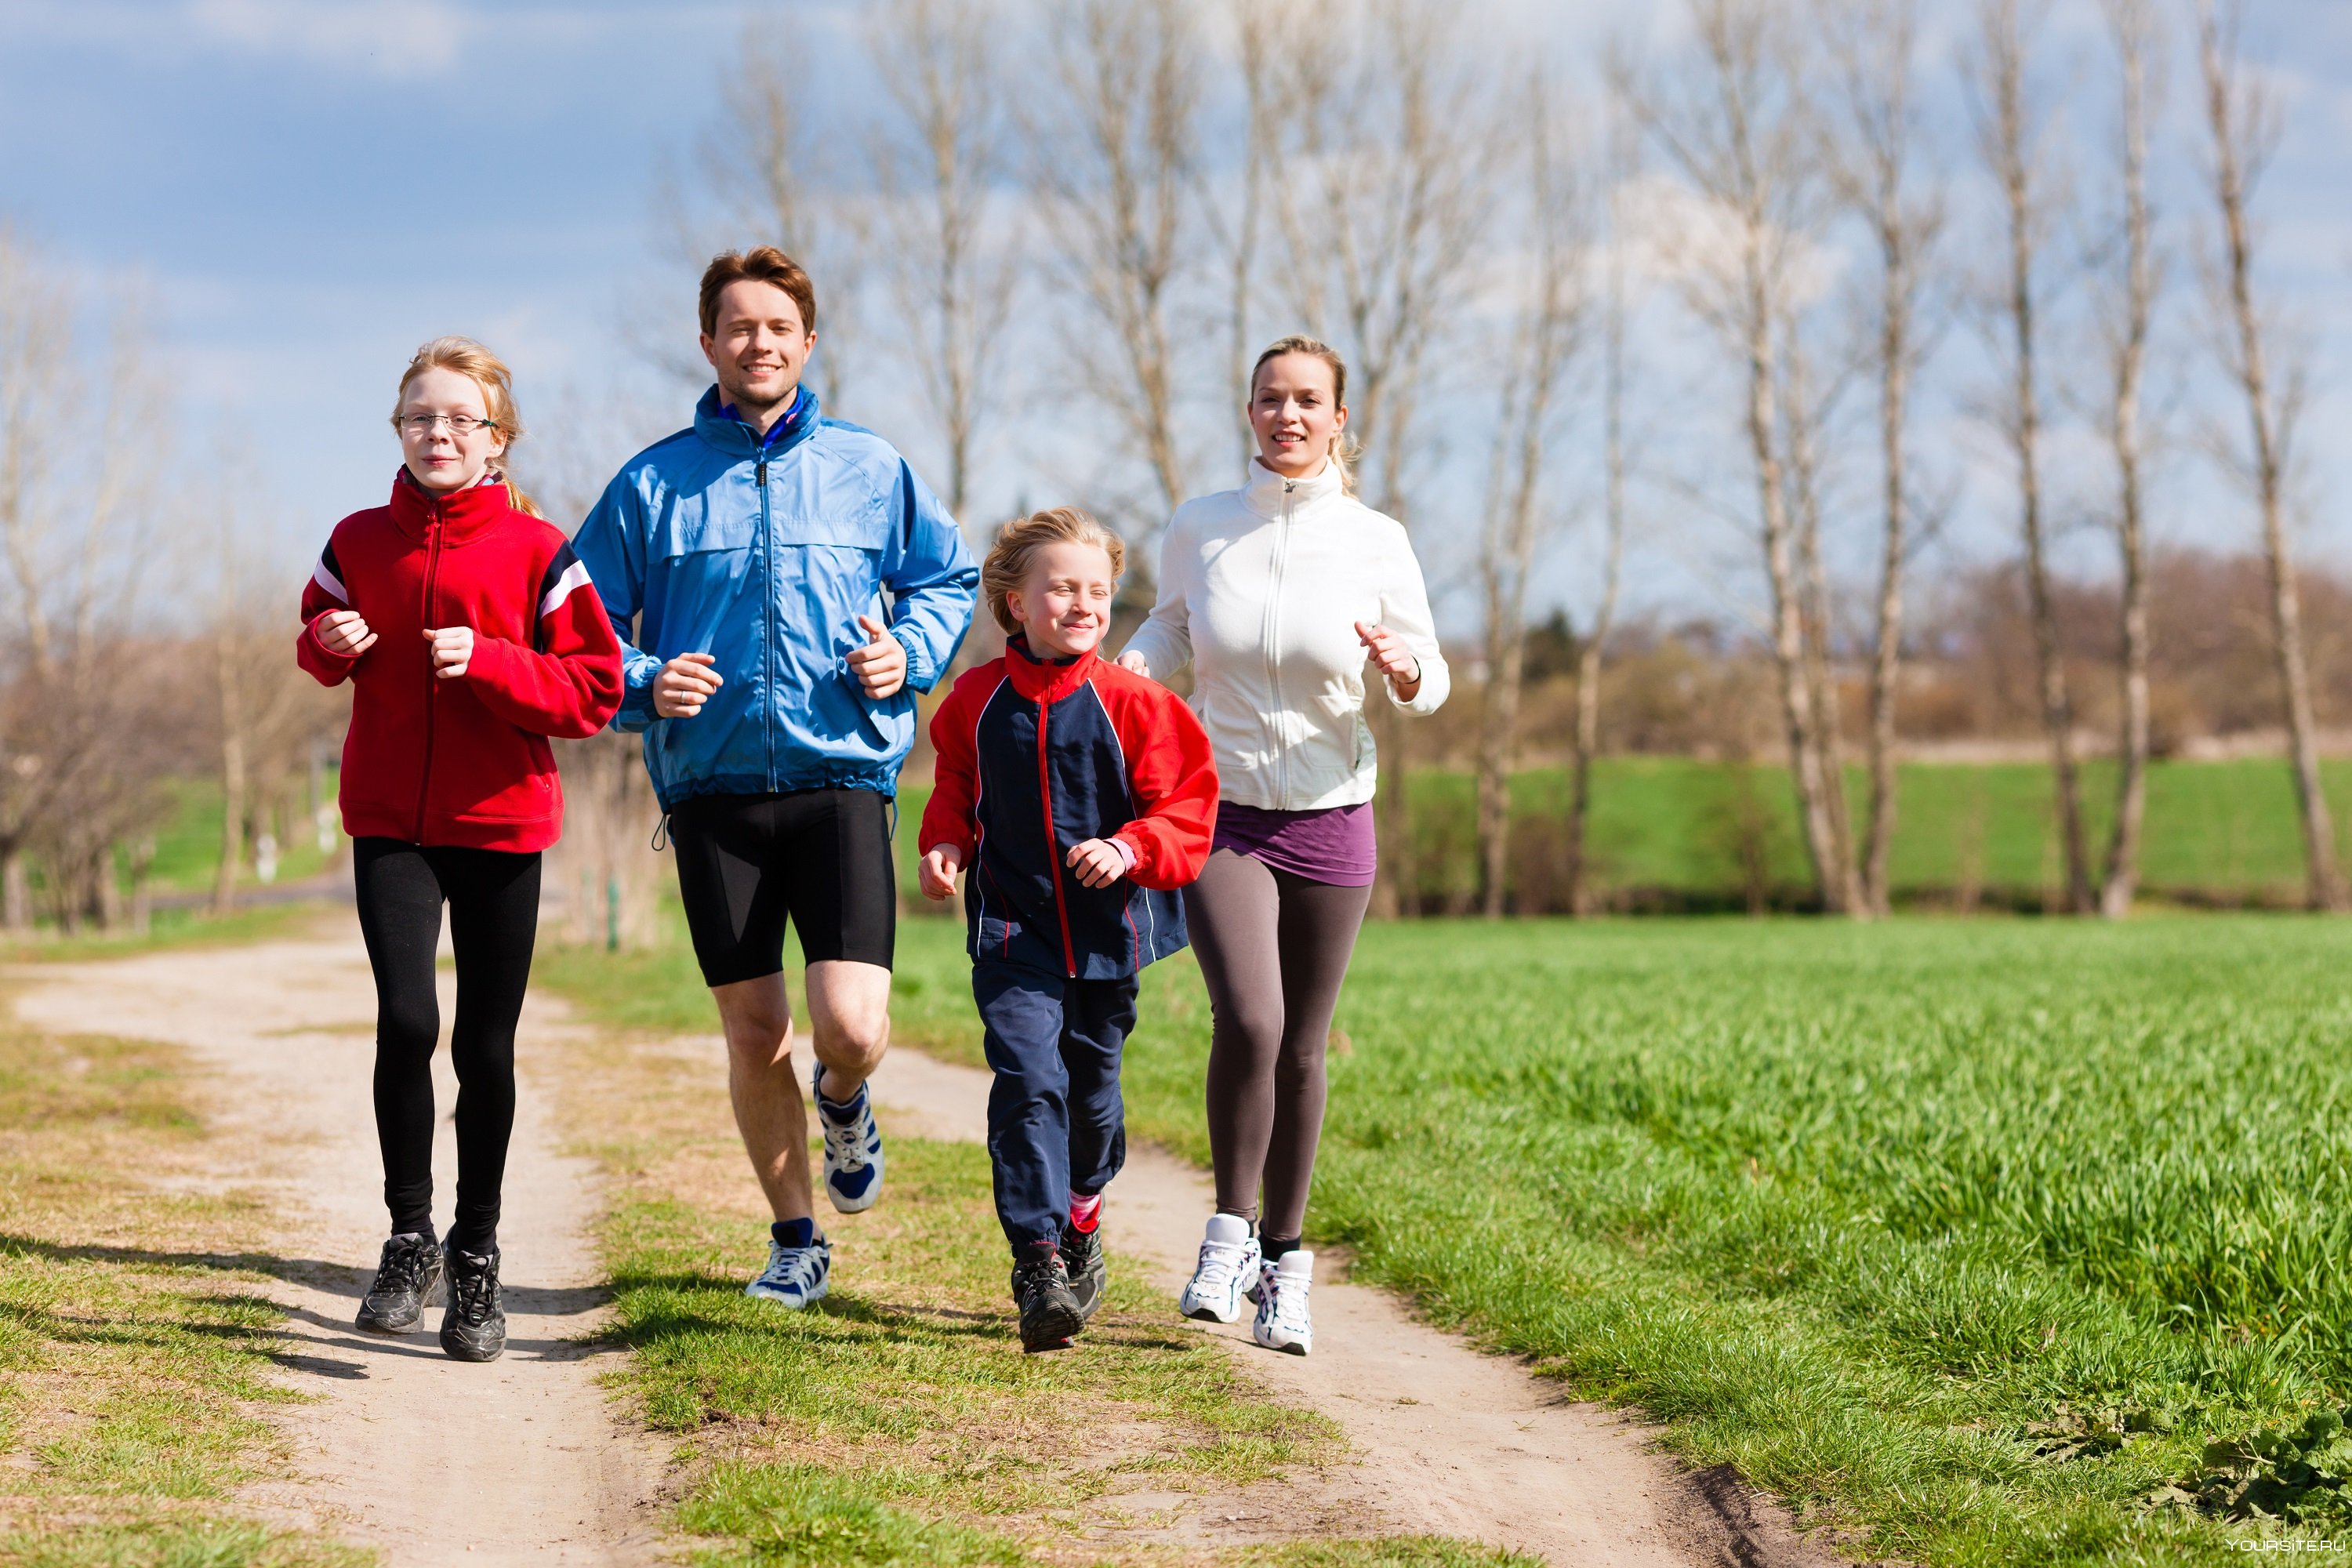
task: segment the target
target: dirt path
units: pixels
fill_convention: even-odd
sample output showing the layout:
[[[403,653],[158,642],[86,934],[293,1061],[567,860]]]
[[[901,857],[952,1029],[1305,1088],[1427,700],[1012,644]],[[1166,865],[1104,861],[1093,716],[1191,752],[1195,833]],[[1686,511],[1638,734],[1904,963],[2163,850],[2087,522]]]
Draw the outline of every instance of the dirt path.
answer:
[[[485,1369],[448,1363],[429,1332],[388,1342],[350,1327],[383,1230],[369,1086],[374,999],[355,924],[336,934],[238,949],[156,954],[96,965],[17,969],[19,1014],[43,1029],[165,1040],[187,1047],[225,1077],[236,1162],[220,1184],[268,1191],[282,1212],[288,1367],[298,1387],[323,1397],[289,1417],[299,1474],[258,1500],[380,1548],[393,1565],[463,1552],[477,1563],[640,1563],[656,1560],[662,1454],[651,1438],[615,1423],[596,1382],[599,1353],[576,1342],[596,1321],[601,1299],[586,1230],[597,1201],[593,1170],[561,1154],[542,1087],[570,1030],[558,1004],[534,999],[519,1046],[521,1092],[502,1228],[510,1338],[506,1358]],[[1303,1522],[1342,1533],[1425,1532],[1478,1539],[1579,1568],[1822,1567],[1841,1561],[1724,1470],[1692,1475],[1654,1449],[1651,1432],[1611,1411],[1563,1400],[1557,1387],[1413,1319],[1393,1294],[1334,1279],[1318,1259],[1316,1353],[1300,1359],[1257,1350],[1244,1325],[1216,1329],[1255,1379],[1337,1421],[1354,1450],[1349,1463],[1219,1500],[1137,1492],[1110,1500],[1170,1539],[1208,1543],[1297,1534]],[[1139,1146],[1110,1196],[1108,1245],[1147,1264],[1171,1295],[1189,1270],[1213,1194],[1205,1175],[1162,1152]],[[876,1081],[885,1128],[970,1141],[983,1136],[987,1075],[898,1050]],[[723,1045],[714,1037],[670,1043],[723,1074]],[[445,1119],[436,1160],[445,1223],[455,1157]],[[436,1059],[439,1104],[453,1099],[443,1051]]]
[[[1316,1351],[1306,1358],[1266,1352],[1249,1340],[1248,1324],[1192,1326],[1229,1341],[1254,1377],[1338,1422],[1355,1452],[1348,1466],[1272,1490],[1264,1501],[1294,1516],[1303,1504],[1360,1533],[1369,1530],[1462,1536],[1531,1553],[1562,1568],[1673,1568],[1721,1563],[1750,1568],[1822,1568],[1845,1560],[1795,1533],[1780,1507],[1752,1493],[1727,1468],[1693,1474],[1654,1448],[1652,1432],[1603,1407],[1570,1402],[1517,1362],[1487,1355],[1412,1317],[1392,1292],[1347,1283],[1318,1256],[1315,1290]],[[1215,1194],[1206,1174],[1159,1149],[1136,1144],[1106,1204],[1106,1245],[1114,1253],[1145,1260],[1172,1297],[1189,1275]],[[888,1055],[874,1087],[886,1128],[907,1116],[928,1136],[984,1140],[988,1074],[899,1049]],[[1218,1522],[1250,1522],[1229,1515],[1225,1521],[1193,1520],[1186,1536],[1214,1538]]]
[[[157,954],[99,964],[17,968],[19,1016],[47,1031],[113,1035],[181,1044],[222,1076],[231,1163],[219,1184],[265,1192],[283,1217],[276,1243],[285,1279],[268,1291],[288,1308],[280,1359],[296,1388],[321,1397],[285,1416],[298,1474],[253,1500],[383,1552],[390,1565],[462,1558],[473,1563],[614,1564],[656,1562],[662,1451],[652,1441],[613,1422],[597,1380],[600,1354],[575,1342],[596,1322],[602,1294],[587,1227],[596,1210],[595,1173],[585,1163],[561,1155],[545,1094],[535,1092],[568,1027],[541,1003],[527,1010],[520,1048],[521,1091],[505,1194],[501,1240],[509,1348],[486,1367],[451,1363],[437,1346],[438,1309],[427,1310],[420,1332],[394,1340],[362,1334],[352,1324],[385,1230],[370,1089],[374,997],[355,921],[335,938]],[[456,1094],[444,1051],[437,1053],[436,1221],[447,1224],[456,1155],[446,1112]],[[444,973],[444,1026],[453,1001]]]

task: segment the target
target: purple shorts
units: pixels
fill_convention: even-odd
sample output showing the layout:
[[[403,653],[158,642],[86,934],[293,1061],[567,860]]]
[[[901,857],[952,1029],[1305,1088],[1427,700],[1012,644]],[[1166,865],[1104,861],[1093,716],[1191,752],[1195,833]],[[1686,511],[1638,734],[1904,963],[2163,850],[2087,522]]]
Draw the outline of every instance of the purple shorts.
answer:
[[[1269,867],[1322,884],[1347,887],[1369,887],[1376,880],[1377,846],[1374,811],[1371,802],[1304,811],[1275,811],[1220,801],[1213,847],[1255,857]]]

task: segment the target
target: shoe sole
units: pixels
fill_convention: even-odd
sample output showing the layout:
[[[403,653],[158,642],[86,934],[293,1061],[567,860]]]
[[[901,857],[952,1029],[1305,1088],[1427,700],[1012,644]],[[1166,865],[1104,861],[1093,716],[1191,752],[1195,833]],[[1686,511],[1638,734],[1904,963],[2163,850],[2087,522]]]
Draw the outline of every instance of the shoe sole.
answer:
[[[1238,1321],[1242,1314],[1238,1308],[1229,1315],[1221,1313],[1214,1307],[1201,1305],[1183,1311],[1183,1316],[1192,1321],[1230,1324]]]
[[[440,1342],[445,1352],[452,1359],[469,1363],[487,1363],[499,1359],[505,1347],[505,1340],[502,1335],[496,1344],[486,1349],[471,1344],[445,1331],[442,1333]]]
[[[748,1286],[743,1293],[750,1299],[764,1301],[792,1310],[804,1310],[825,1296],[829,1289],[829,1286],[823,1286],[796,1300],[781,1293],[763,1290]]]
[[[1082,1313],[1061,1312],[1038,1324],[1034,1331],[1025,1325],[1021,1334],[1024,1352],[1033,1353],[1069,1348],[1075,1337],[1085,1326]]]
[[[862,1213],[871,1209],[878,1200],[883,1184],[878,1177],[866,1194],[857,1199],[845,1200],[829,1180],[825,1184],[827,1195],[836,1212],[844,1215]]]

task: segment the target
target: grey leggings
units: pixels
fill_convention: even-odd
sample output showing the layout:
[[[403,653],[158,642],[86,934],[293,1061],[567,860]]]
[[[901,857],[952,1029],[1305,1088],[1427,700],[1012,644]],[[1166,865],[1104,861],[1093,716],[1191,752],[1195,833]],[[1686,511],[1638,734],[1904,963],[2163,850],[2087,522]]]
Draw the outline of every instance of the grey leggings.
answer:
[[[1326,1100],[1325,1047],[1338,997],[1372,889],[1328,885],[1271,868],[1256,858],[1220,847],[1184,895],[1188,929],[1207,984],[1213,1012],[1213,1043],[1207,1076],[1207,1110],[1219,1210],[1257,1218],[1263,1186],[1262,1235],[1286,1239],[1300,1236]]]

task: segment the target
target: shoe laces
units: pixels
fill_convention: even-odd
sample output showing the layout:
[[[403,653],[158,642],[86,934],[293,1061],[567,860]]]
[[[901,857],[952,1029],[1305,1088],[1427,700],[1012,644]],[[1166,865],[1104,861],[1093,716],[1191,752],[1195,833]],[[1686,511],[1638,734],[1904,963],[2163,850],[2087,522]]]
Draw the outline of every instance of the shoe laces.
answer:
[[[1271,1321],[1286,1329],[1299,1331],[1307,1331],[1311,1321],[1307,1305],[1312,1278],[1303,1274],[1285,1275],[1272,1263],[1264,1266],[1261,1277],[1261,1291],[1271,1309]]]
[[[1015,1273],[1022,1293],[1025,1296],[1029,1290],[1041,1285],[1057,1284],[1066,1286],[1068,1282],[1066,1264],[1058,1250],[1023,1258],[1016,1266]]]
[[[803,1287],[813,1284],[822,1269],[825,1256],[825,1244],[821,1240],[802,1247],[789,1247],[772,1238],[770,1261],[762,1278]]]
[[[473,1324],[487,1321],[498,1300],[498,1259],[494,1257],[481,1259],[478,1267],[472,1256],[453,1251],[447,1271],[453,1301],[462,1320]]]
[[[380,1291],[389,1288],[414,1290],[420,1285],[434,1248],[432,1244],[418,1237],[392,1237],[384,1244],[374,1289]]]
[[[1224,1243],[1205,1238],[1201,1246],[1196,1273],[1204,1285],[1221,1286],[1240,1275],[1247,1251],[1247,1243]]]
[[[823,1127],[828,1154],[833,1163],[845,1173],[854,1173],[866,1168],[868,1163],[866,1133],[871,1124],[870,1105],[866,1099],[866,1090],[862,1086],[856,1104],[857,1113],[845,1121],[836,1121],[819,1106],[818,1120]]]

